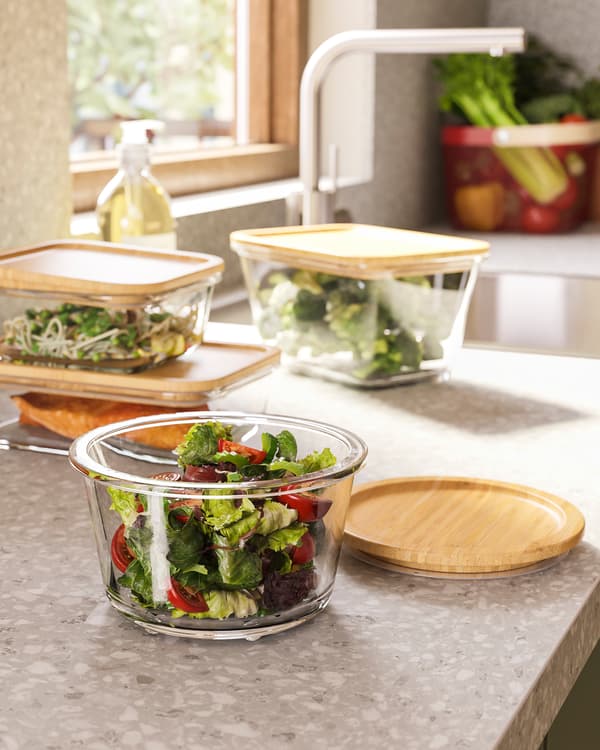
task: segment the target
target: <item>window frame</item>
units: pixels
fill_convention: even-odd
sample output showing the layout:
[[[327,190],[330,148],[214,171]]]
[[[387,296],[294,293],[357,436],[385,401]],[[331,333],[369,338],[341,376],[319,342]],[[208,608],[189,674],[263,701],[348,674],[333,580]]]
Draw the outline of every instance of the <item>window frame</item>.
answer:
[[[298,126],[300,78],[306,59],[308,15],[308,0],[245,0],[247,4],[249,32],[249,55],[247,75],[248,117],[245,143],[224,148],[216,147],[154,153],[152,161],[152,172],[172,197],[294,177],[298,175]],[[73,185],[73,210],[77,212],[94,209],[99,192],[118,169],[118,160],[114,152],[76,156],[70,160]]]

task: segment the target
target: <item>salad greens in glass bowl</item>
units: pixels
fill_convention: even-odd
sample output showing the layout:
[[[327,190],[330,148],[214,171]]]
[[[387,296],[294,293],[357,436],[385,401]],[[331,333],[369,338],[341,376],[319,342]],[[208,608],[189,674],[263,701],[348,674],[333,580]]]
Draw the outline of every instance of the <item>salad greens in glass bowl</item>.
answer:
[[[256,638],[293,627],[314,616],[327,605],[333,586],[353,477],[366,458],[366,446],[360,438],[344,430],[308,420],[231,412],[202,412],[139,418],[99,428],[77,439],[71,447],[70,462],[84,477],[107,597],[116,608],[149,631],[211,639]],[[144,429],[189,425],[185,438],[171,451],[156,451],[142,446]],[[139,440],[131,441],[132,434],[139,430]]]

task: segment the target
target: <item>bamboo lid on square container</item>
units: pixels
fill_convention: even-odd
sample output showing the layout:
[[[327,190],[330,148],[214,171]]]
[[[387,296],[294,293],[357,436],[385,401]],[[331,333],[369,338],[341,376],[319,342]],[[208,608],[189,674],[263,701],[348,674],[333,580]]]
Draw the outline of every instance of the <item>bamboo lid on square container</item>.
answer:
[[[488,254],[489,244],[483,241],[424,232],[357,224],[328,224],[235,231],[230,236],[231,248],[242,257],[279,262],[295,267],[361,279],[376,278],[393,275],[427,274],[441,272],[457,272],[467,270]]]

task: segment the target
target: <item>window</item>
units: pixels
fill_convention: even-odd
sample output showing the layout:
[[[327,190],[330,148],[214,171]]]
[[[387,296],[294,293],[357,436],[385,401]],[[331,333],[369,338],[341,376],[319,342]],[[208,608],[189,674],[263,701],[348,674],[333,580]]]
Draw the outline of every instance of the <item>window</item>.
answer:
[[[164,134],[159,134],[156,143],[160,148],[183,149],[213,144],[230,145],[234,142],[234,118],[235,8],[233,0],[68,0],[69,40],[68,44],[73,134],[71,150],[73,155],[99,150],[112,150],[119,133],[119,121],[146,118],[164,121]]]
[[[93,208],[98,193],[118,166],[113,148],[119,134],[119,122],[124,119],[159,119],[165,123],[164,131],[155,138],[153,171],[173,196],[297,175],[297,129],[299,78],[305,59],[306,14],[307,0],[109,0],[69,0],[69,56],[72,99],[72,164],[75,211]]]

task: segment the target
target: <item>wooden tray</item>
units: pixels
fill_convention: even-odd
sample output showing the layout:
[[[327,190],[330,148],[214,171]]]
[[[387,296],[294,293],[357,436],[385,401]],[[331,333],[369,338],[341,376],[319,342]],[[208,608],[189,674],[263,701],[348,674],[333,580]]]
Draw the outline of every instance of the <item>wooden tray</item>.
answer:
[[[30,391],[96,398],[108,398],[113,400],[192,408],[205,403],[208,397],[212,397],[245,383],[266,375],[278,364],[280,353],[277,349],[258,344],[206,342],[194,350],[151,369],[129,374],[28,365],[21,365],[0,361],[0,385],[9,386],[22,392],[26,390]]]
[[[345,540],[356,550],[384,561],[407,568],[444,573],[484,573],[517,569],[562,555],[576,545],[584,532],[584,518],[577,508],[558,497],[529,487],[490,480],[455,477],[412,477],[390,479],[359,486],[352,496],[345,529]]]

